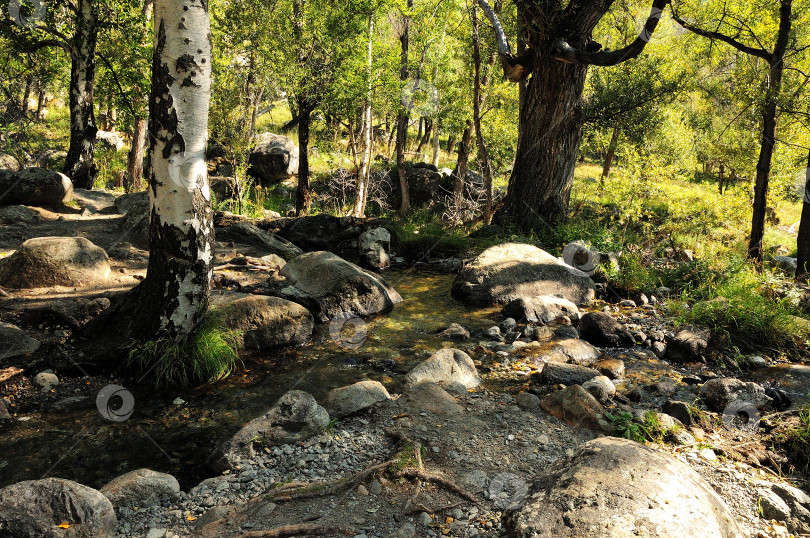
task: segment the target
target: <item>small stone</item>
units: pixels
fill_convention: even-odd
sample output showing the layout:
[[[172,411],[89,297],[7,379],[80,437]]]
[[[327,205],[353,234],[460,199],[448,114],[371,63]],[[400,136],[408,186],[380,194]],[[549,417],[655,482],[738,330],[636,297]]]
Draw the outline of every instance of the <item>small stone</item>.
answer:
[[[713,462],[717,460],[717,457],[715,453],[712,449],[708,448],[704,448],[699,451],[700,458],[701,457],[707,461],[711,461]]]
[[[59,380],[57,376],[51,372],[45,372],[45,371],[36,375],[34,380],[36,384],[42,387],[43,392],[50,391],[52,387],[59,385]]]
[[[178,406],[182,405],[186,403],[186,401],[179,397],[176,397],[172,402],[173,405]]]
[[[536,395],[529,393],[524,392],[517,395],[516,400],[517,405],[522,409],[528,411],[532,411],[540,408],[540,399]]]
[[[366,496],[370,495],[368,490],[365,486],[361,484],[356,489],[356,493],[360,496]]]
[[[382,490],[382,485],[379,481],[375,480],[370,483],[369,488],[370,493],[377,495],[381,494]]]
[[[427,526],[433,523],[433,520],[431,516],[426,512],[421,512],[418,518],[419,523],[420,523]]]
[[[513,330],[517,327],[517,321],[513,318],[509,317],[502,321],[500,325],[501,330],[506,331],[504,332],[509,332]]]
[[[627,299],[620,301],[620,306],[625,307],[631,308],[635,308],[637,306],[635,302],[635,301]]]

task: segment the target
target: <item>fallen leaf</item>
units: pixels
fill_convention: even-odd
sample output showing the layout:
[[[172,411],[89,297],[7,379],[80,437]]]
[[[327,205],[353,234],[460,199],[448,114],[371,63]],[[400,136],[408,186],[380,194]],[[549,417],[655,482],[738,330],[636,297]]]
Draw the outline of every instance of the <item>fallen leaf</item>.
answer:
[[[63,522],[56,526],[59,528],[66,529],[70,528],[70,526],[68,522]]]

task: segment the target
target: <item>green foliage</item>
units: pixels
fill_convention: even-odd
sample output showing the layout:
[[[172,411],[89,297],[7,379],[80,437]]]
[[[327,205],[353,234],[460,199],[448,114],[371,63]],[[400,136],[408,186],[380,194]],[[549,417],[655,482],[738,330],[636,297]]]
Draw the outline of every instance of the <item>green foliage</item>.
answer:
[[[185,387],[214,382],[228,376],[234,369],[239,359],[237,351],[241,340],[240,332],[225,328],[222,324],[222,315],[216,312],[211,312],[192,331],[192,332],[179,342],[165,338],[134,344],[127,361],[128,366],[142,372],[150,372],[156,387]]]
[[[634,421],[633,413],[619,410],[616,414],[605,411],[604,415],[612,427],[612,435],[623,438],[635,441],[639,443],[644,443],[649,436],[644,426]]]
[[[792,456],[793,461],[803,463],[802,473],[807,473],[810,468],[810,405],[806,405],[798,411],[799,424],[788,432],[786,442],[787,449]]]
[[[457,256],[470,246],[470,242],[464,230],[455,228],[448,228],[444,225],[436,214],[427,209],[413,211],[406,219],[392,223],[391,233],[399,240],[399,251],[410,258],[417,259],[424,257],[442,257]]]

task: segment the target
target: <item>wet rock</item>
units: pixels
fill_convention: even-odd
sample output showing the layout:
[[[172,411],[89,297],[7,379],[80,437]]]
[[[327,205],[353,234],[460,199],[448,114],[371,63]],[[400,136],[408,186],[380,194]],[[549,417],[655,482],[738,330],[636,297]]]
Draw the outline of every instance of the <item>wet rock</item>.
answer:
[[[744,411],[746,407],[753,407],[759,410],[772,402],[771,398],[766,395],[764,388],[756,383],[743,381],[732,378],[715,378],[705,382],[700,390],[704,401],[710,410],[721,413],[725,412],[731,404],[738,408],[730,411],[735,414],[740,411]]]
[[[170,498],[180,491],[180,487],[176,478],[169,474],[158,472],[146,468],[135,470],[115,478],[98,490],[117,508],[130,505],[145,506],[149,503],[162,499]]]
[[[688,327],[678,332],[673,339],[671,339],[667,345],[665,358],[673,362],[680,363],[700,361],[709,344],[710,338],[710,333],[709,329],[698,327]]]
[[[272,233],[261,229],[249,222],[238,222],[225,226],[215,228],[215,233],[217,241],[228,242],[232,242],[249,245],[267,254],[274,254],[281,257],[285,260],[289,260],[301,254],[302,250],[288,241],[279,237]]]
[[[661,538],[682,538],[688,536],[699,536],[709,538],[741,538],[745,535],[732,514],[712,487],[687,465],[667,454],[629,440],[610,437],[602,437],[580,445],[573,457],[558,464],[541,476],[530,486],[528,500],[518,508],[507,510],[503,518],[508,537],[527,538],[534,536],[553,536],[563,538],[630,536],[653,536]]]
[[[574,327],[570,325],[559,325],[553,332],[553,337],[564,340],[575,339],[579,339],[580,335],[578,330]],[[591,345],[586,343],[589,347]]]
[[[554,351],[562,354],[568,358],[571,363],[582,365],[591,365],[601,356],[601,352],[596,348],[584,340],[576,339],[567,339],[558,342],[554,349]]]
[[[616,389],[613,383],[605,376],[600,375],[595,377],[588,381],[582,384],[583,388],[593,395],[595,399],[601,403],[607,402],[610,398],[616,394]]]
[[[681,401],[668,400],[663,404],[662,409],[663,412],[677,419],[683,424],[690,427],[693,423],[689,404]]]
[[[584,366],[554,361],[549,361],[544,367],[539,375],[533,375],[532,380],[536,379],[541,385],[555,385],[559,384],[570,385],[581,384],[594,378],[599,375],[598,371]]]
[[[329,424],[329,416],[326,410],[318,404],[310,394],[297,390],[292,390],[283,395],[268,412],[247,424],[229,440],[215,450],[208,461],[208,465],[216,472],[232,469],[243,459],[249,459],[255,456],[254,442],[258,441],[267,446],[271,446],[294,443],[305,440],[323,431]]]
[[[40,168],[27,168],[14,173],[0,170],[0,205],[56,206],[65,204],[73,200],[73,185],[70,179],[61,173]]]
[[[667,346],[663,342],[657,341],[652,343],[651,349],[655,355],[659,358],[664,358],[666,355]]]
[[[533,323],[537,322],[548,323],[562,316],[578,312],[578,308],[575,304],[568,300],[560,297],[552,296],[537,296],[533,297],[522,297],[509,302],[502,310],[502,315],[516,319],[522,320],[528,323]]]
[[[18,327],[9,323],[0,322],[0,359],[5,359],[29,354],[38,350],[40,346],[40,342],[30,337]]]
[[[792,405],[792,401],[785,391],[777,388],[768,388],[765,392],[766,396],[770,397],[773,401],[772,402],[773,407],[778,411],[784,411],[789,409]]]
[[[365,265],[374,270],[378,270],[386,268],[390,266],[390,255],[387,253],[390,251],[391,235],[385,228],[379,227],[366,230],[358,237],[358,248],[361,259],[365,261]]]
[[[390,395],[384,386],[380,382],[367,380],[343,387],[335,389],[329,392],[324,403],[324,406],[333,418],[342,418],[368,408],[379,402],[390,399]]]
[[[362,269],[330,252],[314,252],[301,255],[289,261],[278,274],[287,280],[278,284],[276,291],[278,295],[307,306],[319,322],[325,322],[349,312],[361,317],[370,317],[390,310],[403,299],[393,287],[377,274]]]
[[[248,161],[249,166],[248,173],[255,178],[263,187],[275,184],[298,173],[299,159],[299,149],[290,138],[266,132],[256,136],[256,145],[251,152]]]
[[[445,328],[440,330],[437,334],[442,337],[457,341],[464,341],[470,339],[470,333],[467,329],[460,325],[456,323],[452,323]]]
[[[579,329],[582,338],[587,341],[596,346],[609,347],[626,347],[631,346],[635,343],[632,334],[622,325],[607,313],[599,312],[590,312],[581,317]]]
[[[428,359],[416,367],[405,376],[405,384],[412,386],[426,381],[441,384],[460,384],[466,389],[477,387],[482,382],[473,361],[467,353],[453,348],[445,348],[436,352]]]
[[[282,298],[256,295],[235,300],[225,308],[224,324],[228,328],[244,332],[243,339],[247,347],[259,350],[281,346],[302,344],[310,340],[314,326],[313,316],[305,307]]]
[[[26,240],[15,253],[0,262],[0,284],[12,288],[32,288],[56,286],[88,286],[104,282],[108,279],[110,272],[109,260],[105,251],[83,237],[42,237]]]
[[[40,223],[41,219],[39,213],[27,207],[19,205],[12,205],[8,206],[0,207],[0,224],[7,225],[35,225]]]
[[[604,408],[592,394],[579,385],[574,385],[547,395],[541,399],[541,408],[551,415],[556,417],[575,427],[581,427],[596,430],[608,431],[609,427],[604,418]]]
[[[601,374],[611,379],[621,379],[624,377],[625,369],[624,361],[619,359],[607,358],[594,363],[591,367],[597,370]]]
[[[569,266],[541,249],[530,245],[514,243],[507,243],[489,248],[464,267],[454,282],[451,291],[453,297],[466,303],[476,305],[506,304],[516,299],[534,297],[540,295],[562,294],[564,298],[576,304],[588,303],[594,296],[594,284],[585,273]]]
[[[114,536],[118,523],[113,507],[109,500],[96,490],[68,480],[53,478],[25,481],[0,489],[0,535],[17,538],[104,538]],[[64,523],[69,524],[69,532],[57,526]]]

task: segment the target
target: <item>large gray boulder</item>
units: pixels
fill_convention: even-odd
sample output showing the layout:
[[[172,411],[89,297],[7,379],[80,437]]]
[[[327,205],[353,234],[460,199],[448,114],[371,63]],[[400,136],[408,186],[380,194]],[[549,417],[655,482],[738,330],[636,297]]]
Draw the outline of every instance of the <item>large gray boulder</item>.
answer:
[[[117,199],[115,195],[109,192],[102,190],[91,190],[76,188],[74,191],[74,199],[82,209],[90,213],[115,212],[115,206]]]
[[[430,382],[442,385],[459,385],[467,389],[475,388],[482,383],[474,363],[470,356],[463,351],[451,348],[445,348],[436,352],[428,359],[409,372],[405,378],[405,383],[411,386],[424,382]]]
[[[629,440],[602,436],[579,446],[572,458],[557,463],[531,485],[525,503],[509,507],[503,517],[508,536],[515,538],[543,537],[576,538],[609,538],[642,536],[664,538],[700,537],[705,538],[742,538],[746,536],[723,501],[709,484],[687,465],[667,454]]]
[[[568,300],[560,297],[552,296],[538,296],[534,297],[522,297],[509,302],[502,310],[502,315],[507,318],[509,317],[529,323],[533,323],[537,322],[546,323],[553,321],[559,317],[569,315],[578,312],[578,308],[575,304]]]
[[[293,258],[301,254],[302,250],[290,242],[277,236],[271,232],[266,231],[261,229],[249,222],[238,222],[233,224],[215,229],[215,235],[217,240],[223,242],[233,242],[252,246],[267,254],[274,254],[286,260]]]
[[[569,385],[582,384],[600,375],[598,371],[588,367],[575,364],[570,364],[551,360],[546,363],[539,375],[532,376],[532,379],[543,385],[559,385],[557,384]]]
[[[681,363],[701,360],[703,354],[706,350],[710,341],[711,334],[709,329],[700,327],[687,327],[676,334],[674,338],[669,341],[666,348],[665,358],[671,361]]]
[[[571,362],[575,364],[589,366],[596,362],[601,357],[601,351],[585,341],[577,338],[568,338],[558,342],[553,349],[554,353],[564,355]]]
[[[35,225],[41,223],[41,218],[39,213],[29,207],[18,205],[8,206],[0,207],[0,224],[7,225]]]
[[[149,249],[149,229],[151,217],[151,203],[148,196],[138,196],[124,202],[128,208],[124,217],[119,223],[119,227],[122,232],[124,237],[133,245],[139,248],[145,249]],[[117,205],[118,210],[121,211],[121,206]],[[127,203],[131,200],[131,205]]]
[[[43,206],[63,205],[73,200],[73,186],[70,178],[61,173],[40,168],[28,168],[13,173],[0,170],[0,205],[16,205]]]
[[[8,323],[0,322],[0,359],[4,359],[24,355],[35,352],[40,346],[40,342],[28,336],[26,333],[16,326]]]
[[[20,248],[10,256],[0,262],[0,285],[12,288],[22,289],[55,286],[88,286],[104,282],[108,279],[111,270],[106,252],[84,237],[42,237],[30,239],[22,244]]]
[[[575,427],[581,427],[599,431],[608,431],[609,427],[604,418],[605,409],[593,395],[580,385],[576,384],[548,394],[541,399],[540,404],[542,409],[551,415],[556,417]]]
[[[299,159],[299,150],[292,140],[284,136],[268,133],[262,133],[256,137],[256,145],[251,152],[249,158],[249,173],[258,180],[264,186],[275,184],[298,173]]]
[[[752,408],[760,409],[771,403],[772,399],[766,395],[765,390],[761,385],[753,382],[746,382],[733,378],[715,378],[705,382],[701,388],[702,398],[710,410],[721,413],[728,412],[735,414]]]
[[[305,440],[320,433],[328,426],[330,419],[326,410],[318,404],[310,394],[297,390],[292,390],[283,395],[266,414],[251,421],[242,428],[230,439],[217,448],[208,460],[209,466],[216,472],[232,469],[243,459],[255,458],[254,442],[258,442],[265,446],[271,446],[294,443]]]
[[[15,172],[19,171],[21,167],[19,161],[15,157],[11,155],[6,153],[0,152],[0,170],[4,170],[10,172]]]
[[[358,248],[359,254],[365,265],[374,270],[378,270],[386,268],[390,265],[390,257],[387,251],[390,251],[391,235],[385,228],[381,227],[367,229],[358,237]]]
[[[581,317],[579,328],[582,338],[594,345],[606,347],[628,347],[634,345],[634,339],[629,330],[607,313],[601,312],[590,312]]]
[[[299,304],[277,297],[255,295],[238,299],[226,307],[224,321],[226,327],[244,332],[243,339],[247,347],[260,350],[280,346],[303,344],[310,339],[314,326],[313,316],[308,310]]]
[[[96,134],[96,148],[112,150],[118,152],[122,150],[124,146],[124,140],[119,133],[100,130],[98,130]]]
[[[366,380],[347,386],[334,389],[328,393],[324,405],[332,418],[342,418],[366,409],[377,403],[390,399],[390,396],[386,388],[379,381]]]
[[[327,322],[349,312],[361,317],[370,317],[390,310],[403,299],[392,286],[377,274],[363,269],[330,252],[321,251],[303,254],[289,261],[278,274],[286,280],[277,284],[276,293],[283,297],[306,306],[314,315],[318,322]]]
[[[55,478],[19,482],[0,490],[0,538],[104,538],[114,536],[118,523],[113,507],[109,500],[98,491],[80,484],[68,480]],[[57,527],[64,523],[70,526],[66,529]]]
[[[148,191],[138,191],[140,192],[127,193],[120,196],[116,199],[114,204],[119,214],[126,214],[133,206],[142,201],[149,202],[149,195]]]
[[[132,505],[147,506],[159,500],[172,497],[181,490],[178,481],[171,475],[144,468],[135,470],[115,478],[98,490],[116,507]]]
[[[566,299],[576,304],[586,303],[594,298],[594,283],[585,273],[568,265],[546,252],[532,245],[513,243],[506,243],[489,248],[462,269],[453,284],[451,292],[453,297],[468,304],[479,305],[507,304],[515,299],[560,294]]]
[[[407,170],[406,175],[409,191],[409,195],[411,204],[417,207],[433,202],[441,201],[440,190],[444,179],[443,176],[432,167],[422,165],[420,166],[415,166]]]

